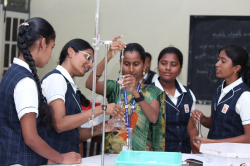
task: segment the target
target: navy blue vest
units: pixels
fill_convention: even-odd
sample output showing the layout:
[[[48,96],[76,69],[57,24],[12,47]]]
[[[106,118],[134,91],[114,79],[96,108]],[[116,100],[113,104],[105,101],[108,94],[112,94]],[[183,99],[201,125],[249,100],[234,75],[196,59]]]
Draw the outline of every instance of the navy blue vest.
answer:
[[[144,84],[151,84],[152,82],[152,80],[154,76],[156,73],[150,70],[148,73],[148,75],[145,81],[144,80]]]
[[[47,141],[50,146],[54,149],[60,153],[65,153],[73,151],[79,153],[79,141],[80,143],[79,136],[79,132],[78,128],[60,133],[57,133],[55,129],[54,128],[52,129],[47,131]],[[80,103],[80,99],[78,95],[74,91],[69,81],[64,77],[67,83],[67,91],[65,97],[65,102],[66,116],[68,115],[72,115],[76,114],[81,113]],[[43,80],[53,73],[57,73],[62,75],[61,72],[56,69],[55,69],[44,76]]]
[[[175,81],[176,88],[179,92],[181,94],[178,98],[176,106],[166,94],[165,95],[166,111],[165,120],[166,118],[165,131],[165,151],[168,152],[174,152],[191,153],[190,138],[188,133],[187,132],[187,127],[189,120],[193,103],[193,99],[189,89],[185,86],[183,87],[185,88],[187,92],[183,93],[177,81]]]
[[[25,77],[29,77],[35,81],[34,77],[33,77],[32,73],[25,68],[21,66],[16,64],[12,64],[12,65],[5,74],[1,81],[0,86],[0,165],[3,166],[15,164],[19,164],[27,166],[34,166],[46,164],[48,160],[42,157],[37,154],[26,145],[23,138],[21,127],[16,110],[14,100],[14,89],[16,85],[21,79]],[[37,127],[38,133],[41,138],[45,140],[46,138],[46,130],[44,130],[40,124],[40,116],[38,116],[37,121]],[[41,103],[40,94],[38,92],[39,103],[39,107]],[[41,114],[39,110],[39,115]]]
[[[244,134],[244,129],[242,123],[242,121],[239,114],[237,114],[235,108],[236,104],[242,93],[246,91],[250,91],[249,87],[244,83],[241,83],[228,92],[221,100],[218,104],[218,102],[221,92],[221,90],[222,86],[219,86],[216,91],[213,97],[212,102],[211,110],[213,111],[211,112],[212,118],[212,124],[211,126],[207,137],[210,139],[221,139],[235,137],[239,136]]]

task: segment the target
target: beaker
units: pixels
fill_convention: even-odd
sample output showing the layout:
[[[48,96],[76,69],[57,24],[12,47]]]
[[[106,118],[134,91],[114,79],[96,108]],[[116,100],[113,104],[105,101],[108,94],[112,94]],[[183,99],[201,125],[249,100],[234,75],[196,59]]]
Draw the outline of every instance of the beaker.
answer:
[[[113,116],[110,123],[111,126],[115,127],[119,127],[120,128],[125,127],[125,122],[126,124],[125,119],[115,119]],[[117,101],[117,105],[122,108],[122,111],[124,106],[124,101]]]

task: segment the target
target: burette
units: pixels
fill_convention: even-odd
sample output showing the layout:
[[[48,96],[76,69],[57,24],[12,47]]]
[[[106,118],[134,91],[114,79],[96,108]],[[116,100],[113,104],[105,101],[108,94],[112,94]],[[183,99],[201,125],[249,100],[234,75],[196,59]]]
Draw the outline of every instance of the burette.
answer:
[[[130,134],[129,130],[130,126],[129,118],[128,107],[127,94],[126,87],[124,87],[124,97],[125,105],[126,115],[127,131],[127,143],[128,147],[132,142],[129,142],[132,140],[128,138],[132,137],[132,135],[129,135],[133,133],[131,132]],[[119,81],[122,81],[123,79],[123,66],[124,54],[124,50],[121,50],[121,57],[120,72]],[[121,94],[122,84],[120,84],[119,87],[119,101],[121,101]],[[131,109],[130,115],[132,116],[132,111],[135,104],[133,100],[133,103]],[[139,91],[139,89],[137,86],[137,91]],[[139,86],[140,88],[140,84],[139,82]]]
[[[96,74],[97,56],[97,51],[99,50],[99,46],[102,45],[111,45],[112,43],[112,41],[101,41],[100,38],[100,34],[99,36],[98,31],[99,13],[99,0],[97,0],[96,14],[95,19],[96,24],[95,25],[95,36],[93,45],[95,46],[94,49],[94,58],[93,69],[93,74],[92,91],[92,106],[91,121],[89,118],[89,123],[92,127],[92,128],[91,132],[93,136],[93,128],[96,123],[94,120],[95,112],[95,102],[96,96],[95,98],[96,90]],[[104,96],[104,101],[106,98],[106,96]]]
[[[93,136],[93,128],[96,123],[94,120],[95,112],[95,103],[96,85],[96,72],[97,54],[98,49],[99,51],[99,46],[101,45],[105,45],[105,62],[104,81],[104,91],[102,107],[103,113],[103,117],[102,136],[102,151],[101,166],[104,166],[104,154],[105,136],[105,117],[107,108],[106,101],[106,91],[107,83],[106,85],[107,79],[107,60],[108,50],[108,46],[112,44],[112,41],[102,41],[100,40],[100,36],[98,33],[99,12],[99,0],[96,0],[97,5],[96,10],[95,23],[95,36],[93,46],[94,44],[94,54],[93,73],[92,92],[92,105],[91,120],[89,120],[89,124],[92,126],[92,130],[91,131]]]
[[[94,121],[95,111],[95,100],[96,96],[95,98],[96,90],[96,71],[97,55],[97,50],[99,50],[99,45],[98,43],[100,39],[98,33],[98,29],[99,13],[99,0],[97,0],[96,14],[95,19],[95,38],[93,38],[95,42],[95,43],[92,44],[96,47],[94,47],[94,57],[93,70],[93,74],[92,91],[92,107],[91,118],[93,119],[89,120],[89,123],[92,127],[91,132],[93,136],[93,126],[97,123]]]

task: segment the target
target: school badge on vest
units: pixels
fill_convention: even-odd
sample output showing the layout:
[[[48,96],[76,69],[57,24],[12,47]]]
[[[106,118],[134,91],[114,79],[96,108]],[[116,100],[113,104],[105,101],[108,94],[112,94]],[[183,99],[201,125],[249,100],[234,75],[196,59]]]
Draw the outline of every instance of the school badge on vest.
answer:
[[[184,107],[185,113],[189,113],[189,108],[188,104],[185,104]]]
[[[229,105],[226,104],[225,103],[221,112],[225,114],[226,114],[227,110],[229,109]]]

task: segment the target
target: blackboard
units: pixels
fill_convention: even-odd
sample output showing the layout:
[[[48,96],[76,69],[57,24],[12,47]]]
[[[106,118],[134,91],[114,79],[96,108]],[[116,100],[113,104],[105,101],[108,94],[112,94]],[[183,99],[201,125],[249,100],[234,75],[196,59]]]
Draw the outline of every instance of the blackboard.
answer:
[[[190,26],[189,49],[188,74],[188,82],[187,86],[192,90],[197,99],[197,103],[202,104],[210,104],[214,93],[218,85],[222,83],[222,79],[217,78],[215,72],[215,64],[218,59],[219,49],[223,46],[229,44],[236,44],[241,46],[245,48],[249,54],[250,50],[250,16],[190,16]]]

